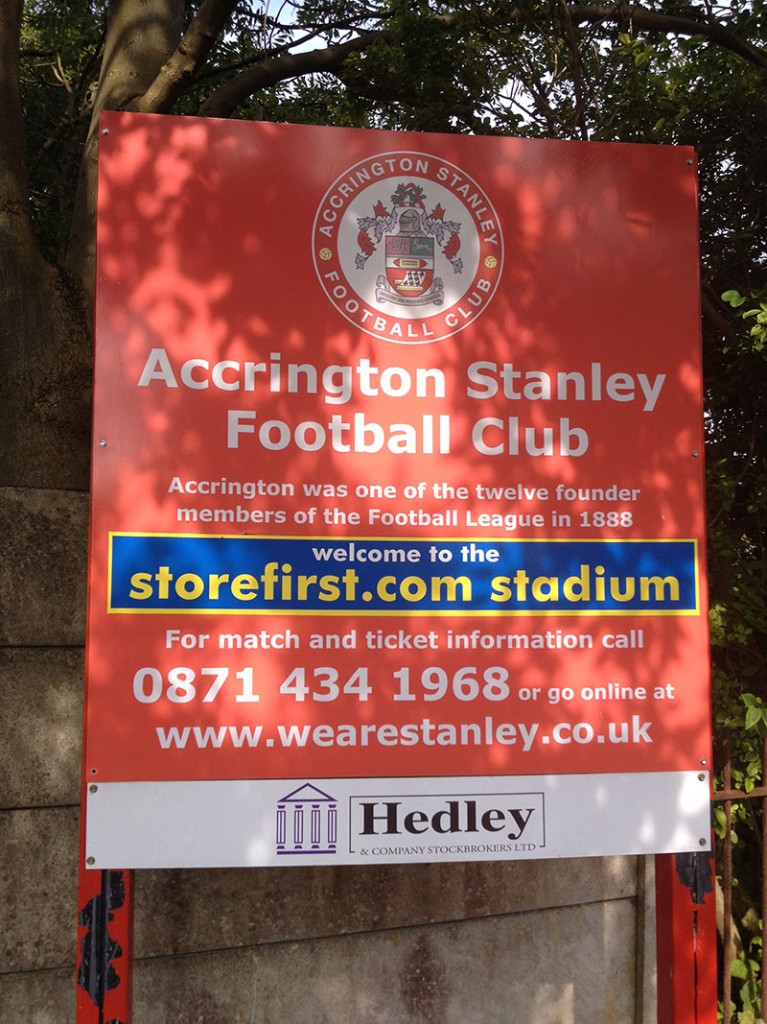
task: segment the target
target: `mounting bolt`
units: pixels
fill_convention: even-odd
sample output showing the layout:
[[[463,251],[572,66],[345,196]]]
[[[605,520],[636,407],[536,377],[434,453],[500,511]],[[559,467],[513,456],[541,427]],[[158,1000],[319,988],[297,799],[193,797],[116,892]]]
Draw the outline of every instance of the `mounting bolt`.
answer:
[[[86,859],[86,863],[89,865],[94,865],[95,863],[95,859],[92,855]]]
[[[699,840],[699,844],[702,848],[703,847],[707,846],[707,840],[704,838],[700,838]]]
[[[706,766],[707,764],[707,759],[703,758],[702,758],[700,762],[701,765]]]
[[[703,772],[698,775],[698,780],[701,781],[706,781],[706,776]]]
[[[109,129],[105,128],[103,129],[102,129],[101,133],[103,136],[107,136],[109,133]]]
[[[99,446],[103,448],[107,446],[107,442],[104,438],[99,441]]]
[[[98,790],[98,786],[95,784],[91,784],[89,787],[89,792],[92,793],[96,793]]]
[[[696,450],[695,449],[692,453],[692,457],[699,457],[699,452]]]

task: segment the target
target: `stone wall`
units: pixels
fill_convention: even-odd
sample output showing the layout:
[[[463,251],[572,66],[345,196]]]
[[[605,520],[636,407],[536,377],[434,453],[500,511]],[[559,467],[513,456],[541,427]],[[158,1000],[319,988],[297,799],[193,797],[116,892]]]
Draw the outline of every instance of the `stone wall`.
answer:
[[[506,1024],[511,1020],[534,1024],[648,1024],[655,1019],[652,861],[632,856],[574,861],[291,869],[136,872],[134,1024]],[[74,1021],[80,755],[88,495],[72,491],[0,488],[0,1011],[0,1024],[67,1024]]]

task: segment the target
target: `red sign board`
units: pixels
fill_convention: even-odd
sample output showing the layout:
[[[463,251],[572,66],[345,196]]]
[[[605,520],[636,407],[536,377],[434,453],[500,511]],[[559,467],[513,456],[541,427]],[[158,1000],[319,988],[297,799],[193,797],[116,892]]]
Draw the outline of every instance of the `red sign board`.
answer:
[[[100,160],[94,452],[87,709],[88,854],[95,866],[323,863],[558,856],[695,849],[707,838],[709,730],[695,167],[688,149],[392,133],[111,113],[103,117]]]

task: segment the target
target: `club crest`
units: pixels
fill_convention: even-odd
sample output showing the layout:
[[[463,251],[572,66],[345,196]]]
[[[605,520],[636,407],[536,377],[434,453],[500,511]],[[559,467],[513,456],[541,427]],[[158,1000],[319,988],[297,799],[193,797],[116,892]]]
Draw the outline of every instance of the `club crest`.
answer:
[[[453,165],[428,154],[392,153],[364,160],[341,175],[326,193],[315,217],[313,233],[315,269],[323,289],[339,313],[367,333],[384,340],[402,343],[428,343],[453,335],[475,320],[490,302],[500,276],[503,250],[500,224],[488,197],[470,177]]]

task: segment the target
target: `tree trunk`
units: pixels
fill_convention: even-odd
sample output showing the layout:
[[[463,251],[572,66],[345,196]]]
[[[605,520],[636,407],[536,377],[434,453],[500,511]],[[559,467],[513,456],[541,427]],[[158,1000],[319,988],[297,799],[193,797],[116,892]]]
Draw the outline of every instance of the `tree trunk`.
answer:
[[[31,222],[26,167],[26,148],[19,92],[19,42],[23,0],[8,0],[0,5],[0,159],[0,408],[2,412],[4,441],[0,449],[0,485],[86,489],[88,485],[88,441],[90,417],[90,344],[87,338],[80,291],[42,259]]]

